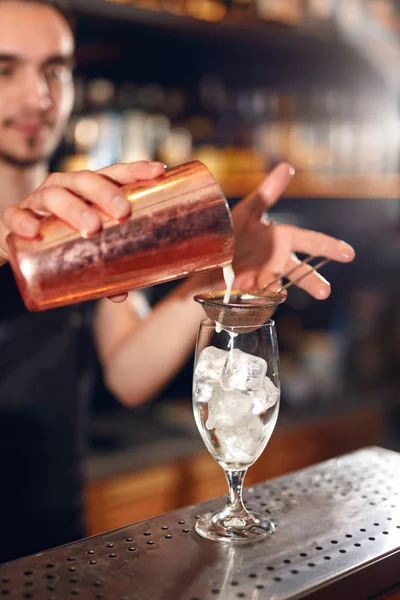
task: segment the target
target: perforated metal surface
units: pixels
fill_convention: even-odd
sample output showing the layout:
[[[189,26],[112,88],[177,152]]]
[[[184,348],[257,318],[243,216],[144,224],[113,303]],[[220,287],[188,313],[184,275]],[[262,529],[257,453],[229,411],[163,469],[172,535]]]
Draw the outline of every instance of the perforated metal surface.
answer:
[[[383,449],[368,448],[299,472],[270,481],[247,490],[245,495],[247,507],[270,513],[276,525],[276,533],[268,540],[246,547],[235,547],[207,541],[198,536],[192,528],[197,514],[223,505],[223,499],[185,508],[141,523],[57,549],[0,566],[0,598],[59,600],[76,596],[87,599],[132,600],[199,600],[247,598],[253,600],[283,600],[303,597],[357,571],[391,556],[398,557],[398,576],[400,580],[400,455]],[[344,598],[360,597],[355,593]],[[387,580],[387,587],[396,582]]]

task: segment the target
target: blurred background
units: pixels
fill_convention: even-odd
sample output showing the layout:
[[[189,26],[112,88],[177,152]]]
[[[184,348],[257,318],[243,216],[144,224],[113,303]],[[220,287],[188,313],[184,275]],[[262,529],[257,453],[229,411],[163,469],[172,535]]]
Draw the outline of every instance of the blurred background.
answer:
[[[282,399],[281,415],[272,440],[247,477],[247,485],[374,443],[400,451],[400,275],[400,2],[396,0],[117,0],[70,0],[77,17],[78,61],[76,73],[77,99],[73,119],[54,165],[58,170],[98,169],[112,162],[154,158],[172,166],[195,157],[205,162],[218,178],[231,205],[261,182],[266,171],[283,159],[289,160],[298,170],[289,191],[272,212],[272,218],[320,230],[351,242],[357,250],[357,261],[349,266],[329,265],[323,270],[333,287],[330,300],[320,303],[293,289],[276,317],[281,351]],[[195,428],[191,407],[191,360],[159,398],[140,410],[124,410],[104,389],[99,371],[97,390],[93,402],[88,453],[85,466],[88,533],[94,534],[226,492],[222,471],[208,455]],[[150,303],[155,303],[171,289],[172,283],[145,291]]]

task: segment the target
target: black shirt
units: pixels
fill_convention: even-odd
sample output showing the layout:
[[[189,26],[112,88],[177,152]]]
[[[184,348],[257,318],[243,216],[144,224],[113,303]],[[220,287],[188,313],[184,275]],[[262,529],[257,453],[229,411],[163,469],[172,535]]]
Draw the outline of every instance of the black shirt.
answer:
[[[8,264],[0,268],[0,463],[1,483],[0,506],[0,561],[9,560],[62,544],[83,536],[81,484],[81,464],[84,447],[86,418],[93,377],[94,351],[92,344],[91,323],[92,303],[31,314],[23,305]]]

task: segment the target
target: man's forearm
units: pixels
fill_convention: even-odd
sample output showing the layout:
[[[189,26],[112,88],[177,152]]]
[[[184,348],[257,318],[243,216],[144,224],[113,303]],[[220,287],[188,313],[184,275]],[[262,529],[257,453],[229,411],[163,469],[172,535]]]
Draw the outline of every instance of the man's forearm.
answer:
[[[100,306],[96,325],[97,341],[106,383],[117,398],[127,405],[138,405],[150,400],[175,376],[193,350],[199,323],[204,314],[202,310],[193,300],[193,295],[211,286],[203,276],[198,276],[187,280],[155,307],[152,313],[143,321],[129,313],[132,309],[127,302],[121,305],[115,305],[105,300]]]

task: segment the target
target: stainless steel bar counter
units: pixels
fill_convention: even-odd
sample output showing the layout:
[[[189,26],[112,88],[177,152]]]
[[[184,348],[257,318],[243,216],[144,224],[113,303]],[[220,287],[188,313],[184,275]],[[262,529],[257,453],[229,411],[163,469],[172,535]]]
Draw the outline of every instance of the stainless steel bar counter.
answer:
[[[152,519],[0,566],[0,598],[62,600],[76,597],[97,600],[202,600],[247,598],[253,600],[283,600],[307,597],[329,599],[364,600],[400,584],[400,454],[373,446],[258,485],[245,491],[246,507],[270,514],[276,526],[274,536],[249,546],[238,546],[207,541],[198,536],[193,529],[196,515],[223,505],[223,498],[188,507]]]

